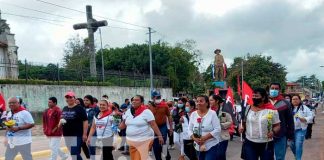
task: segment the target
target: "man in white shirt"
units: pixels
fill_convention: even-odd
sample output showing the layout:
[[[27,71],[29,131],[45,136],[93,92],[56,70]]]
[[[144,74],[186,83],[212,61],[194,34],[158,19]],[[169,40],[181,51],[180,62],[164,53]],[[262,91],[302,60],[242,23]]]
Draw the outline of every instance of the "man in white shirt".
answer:
[[[8,160],[13,160],[18,153],[20,153],[23,159],[26,160],[32,160],[31,149],[32,135],[31,128],[34,127],[34,121],[30,113],[23,108],[16,97],[11,97],[13,98],[10,98],[8,103],[11,110],[11,111],[7,113],[6,120],[14,120],[15,122],[14,126],[7,127],[5,144],[7,147],[5,154],[5,159]]]

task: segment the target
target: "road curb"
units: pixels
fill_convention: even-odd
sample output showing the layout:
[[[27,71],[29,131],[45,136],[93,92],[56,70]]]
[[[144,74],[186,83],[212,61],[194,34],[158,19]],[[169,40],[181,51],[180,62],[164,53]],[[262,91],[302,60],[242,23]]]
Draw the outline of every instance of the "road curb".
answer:
[[[32,152],[33,159],[35,158],[48,157],[50,156],[51,150],[41,150],[43,151]],[[23,160],[20,154],[18,154],[15,158],[15,160]],[[63,150],[63,152],[67,153],[68,151],[66,147],[62,147],[59,149]],[[5,157],[1,157],[0,160],[5,160]]]

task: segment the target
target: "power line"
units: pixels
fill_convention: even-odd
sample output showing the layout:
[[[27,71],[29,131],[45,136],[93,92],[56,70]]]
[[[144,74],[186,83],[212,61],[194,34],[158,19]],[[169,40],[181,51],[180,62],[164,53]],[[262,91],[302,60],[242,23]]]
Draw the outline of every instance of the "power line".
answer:
[[[19,17],[31,19],[37,20],[41,20],[40,21],[48,23],[59,26],[63,26],[65,25],[49,22],[47,21],[60,21],[58,20],[54,20],[48,19],[37,17],[22,15],[9,13],[7,12],[2,12],[2,14],[7,15],[9,15]],[[139,29],[135,29],[122,27],[116,26],[106,26],[108,27],[116,29],[121,29],[135,31],[144,31],[146,30]],[[66,22],[64,21],[63,21],[61,22]]]
[[[107,26],[107,27],[119,29],[122,29],[134,31],[147,31],[145,30],[137,29],[127,28],[116,26]]]
[[[18,8],[22,8],[23,9],[32,11],[45,14],[54,16],[68,19],[74,19],[72,18],[56,14],[54,14],[47,12],[34,9],[25,7],[18,5],[4,2],[0,2],[6,5],[13,6]]]
[[[50,21],[54,21],[52,20],[43,18],[30,16],[21,15],[9,13],[4,13],[2,12],[1,14],[13,16],[25,18],[36,20],[47,23],[54,25],[60,26],[64,26],[61,24],[54,23],[52,22],[48,22]]]
[[[86,13],[86,12],[74,9],[60,5],[46,1],[42,0],[36,0],[36,1],[50,5],[55,6],[61,8],[62,8],[73,11],[81,13]],[[97,15],[93,15],[97,17],[102,18],[113,21],[125,24],[132,25],[138,27],[145,28],[149,28],[144,26],[143,26],[135,24],[134,24],[127,22],[123,21],[110,18],[102,16]]]

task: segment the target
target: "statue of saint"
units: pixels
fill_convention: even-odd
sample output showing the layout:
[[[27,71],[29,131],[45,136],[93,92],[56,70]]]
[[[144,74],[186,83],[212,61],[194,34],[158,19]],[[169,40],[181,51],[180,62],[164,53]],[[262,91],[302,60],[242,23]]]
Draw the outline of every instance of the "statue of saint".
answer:
[[[215,76],[215,81],[223,81],[224,79],[224,67],[223,69],[224,65],[223,67],[224,63],[224,59],[222,55],[221,54],[220,55],[221,51],[220,49],[216,49],[214,52],[215,54],[214,67],[215,67],[214,69],[215,73],[214,78]]]

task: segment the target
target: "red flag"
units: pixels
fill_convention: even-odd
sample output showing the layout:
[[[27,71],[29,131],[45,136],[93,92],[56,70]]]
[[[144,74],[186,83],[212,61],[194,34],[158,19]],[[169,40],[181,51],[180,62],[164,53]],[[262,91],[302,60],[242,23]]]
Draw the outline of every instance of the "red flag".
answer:
[[[223,78],[225,79],[227,76],[227,67],[225,63],[223,63]]]
[[[226,98],[226,103],[229,102],[231,102],[233,107],[234,107],[234,101],[233,92],[231,87],[228,87]]]
[[[214,90],[214,94],[217,95],[219,95],[219,88],[215,88]]]
[[[6,103],[4,98],[1,92],[0,94],[0,108],[2,111],[6,111]]]
[[[237,90],[239,95],[242,96],[241,89],[240,77],[241,76],[237,75]]]
[[[249,105],[253,105],[252,94],[253,96],[253,91],[249,85],[244,81],[243,82],[243,88],[242,92],[243,90],[242,97],[245,103],[246,104],[244,105],[245,107],[247,102]]]

